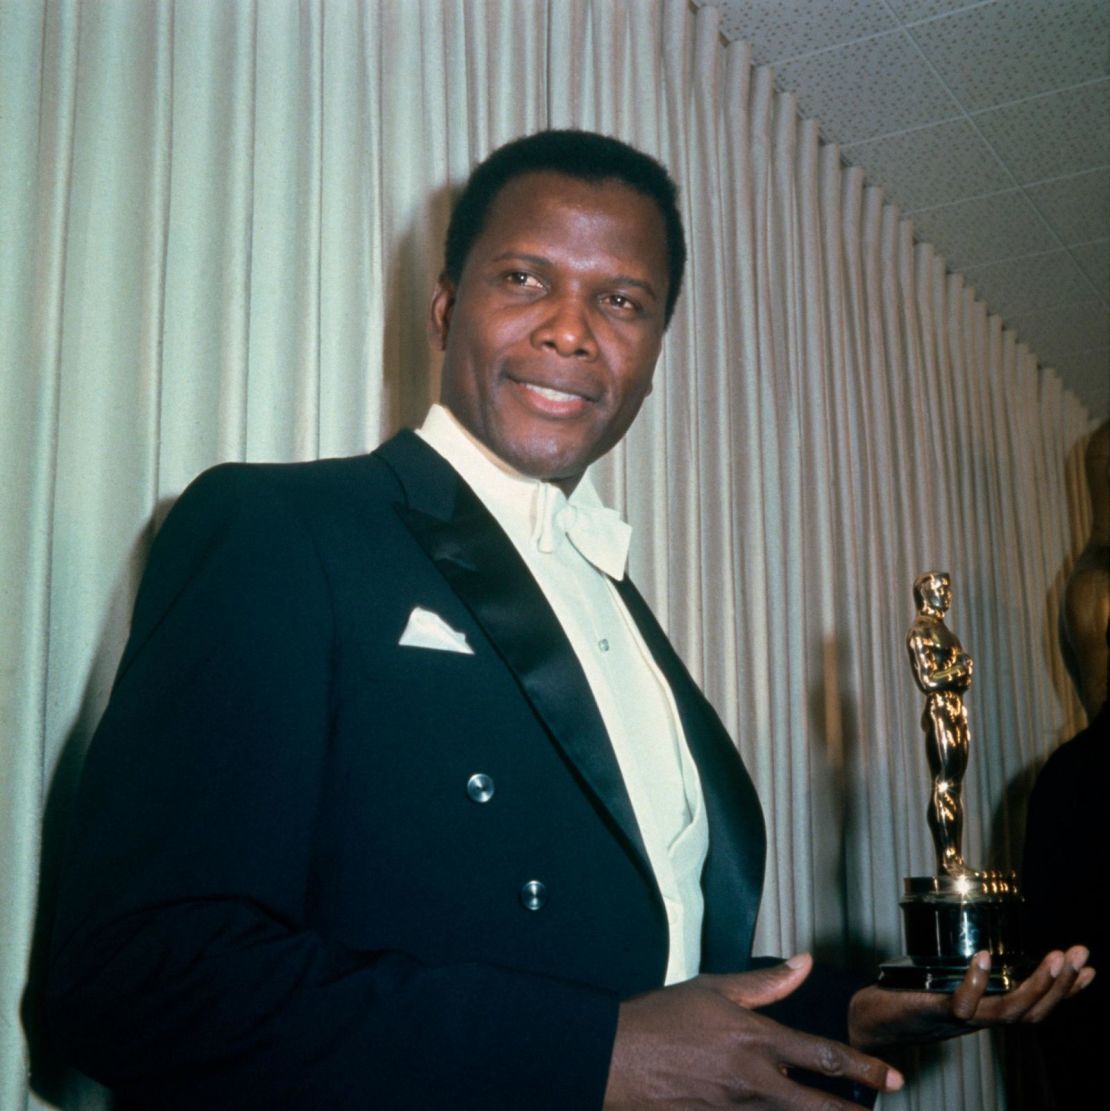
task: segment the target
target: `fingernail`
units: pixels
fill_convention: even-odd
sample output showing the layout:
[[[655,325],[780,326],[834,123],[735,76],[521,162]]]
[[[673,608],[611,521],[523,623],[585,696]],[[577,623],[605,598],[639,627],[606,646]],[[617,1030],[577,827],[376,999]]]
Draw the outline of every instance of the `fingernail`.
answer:
[[[1086,947],[1080,946],[1070,951],[1070,962],[1073,968],[1078,972],[1083,968],[1089,958],[1089,952]]]
[[[808,961],[808,954],[803,953],[801,954],[796,954],[787,959],[785,964],[792,969],[804,968]]]
[[[885,1086],[885,1090],[890,1091],[896,1091],[901,1089],[904,1085],[905,1081],[901,1073],[893,1069],[888,1069]]]
[[[1095,977],[1095,970],[1091,968],[1085,968],[1079,975],[1076,982],[1077,990],[1082,990],[1088,987]]]
[[[1065,958],[1063,953],[1057,953],[1051,959],[1049,965],[1049,972],[1053,978],[1057,978],[1064,966]]]
[[[975,955],[974,959],[977,968],[982,971],[989,972],[991,967],[991,957],[989,951],[981,951]]]

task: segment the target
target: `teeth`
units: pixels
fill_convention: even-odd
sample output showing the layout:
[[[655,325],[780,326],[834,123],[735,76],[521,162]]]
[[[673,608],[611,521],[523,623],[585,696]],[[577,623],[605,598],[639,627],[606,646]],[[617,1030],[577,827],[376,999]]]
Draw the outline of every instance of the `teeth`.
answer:
[[[546,398],[558,401],[569,400],[580,400],[578,395],[551,388],[525,383],[526,388],[541,395]]]

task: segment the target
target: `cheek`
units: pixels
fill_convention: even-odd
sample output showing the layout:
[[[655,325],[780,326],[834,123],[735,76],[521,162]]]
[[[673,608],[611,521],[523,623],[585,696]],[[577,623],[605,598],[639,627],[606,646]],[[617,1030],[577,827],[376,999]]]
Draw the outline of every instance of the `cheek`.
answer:
[[[622,393],[618,406],[611,412],[600,439],[607,445],[607,450],[622,439],[636,419],[650,390],[650,378],[646,383],[638,381],[634,384],[630,384]]]
[[[630,361],[633,368],[625,374],[622,387],[622,398],[621,407],[626,410],[630,407],[638,409],[651,391],[652,387],[654,368],[654,359],[648,362],[641,358]]]
[[[469,328],[454,326],[447,337],[446,359],[455,370],[463,388],[472,393],[480,392],[488,375],[487,369],[492,361],[492,346],[482,331]]]
[[[497,328],[487,326],[479,329],[470,329],[465,338],[465,361],[471,374],[482,387],[487,387],[493,382],[504,359],[516,349],[517,340],[504,328]]]
[[[636,417],[646,397],[646,391],[638,385],[635,389],[626,391],[621,403],[619,411],[621,422],[626,429]]]

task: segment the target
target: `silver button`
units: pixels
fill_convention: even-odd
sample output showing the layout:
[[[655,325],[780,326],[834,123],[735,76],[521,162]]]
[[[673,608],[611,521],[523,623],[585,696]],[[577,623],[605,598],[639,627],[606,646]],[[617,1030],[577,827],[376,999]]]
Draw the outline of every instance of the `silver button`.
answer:
[[[469,798],[476,803],[483,804],[488,802],[494,796],[495,788],[493,778],[484,773],[475,773],[468,779],[466,787]]]
[[[547,890],[545,884],[537,880],[532,880],[525,883],[521,888],[520,897],[522,903],[525,908],[532,911],[536,911],[542,908],[547,900]]]
[[[598,641],[598,646],[601,652],[605,653],[609,651],[610,646],[608,640],[603,638]]]

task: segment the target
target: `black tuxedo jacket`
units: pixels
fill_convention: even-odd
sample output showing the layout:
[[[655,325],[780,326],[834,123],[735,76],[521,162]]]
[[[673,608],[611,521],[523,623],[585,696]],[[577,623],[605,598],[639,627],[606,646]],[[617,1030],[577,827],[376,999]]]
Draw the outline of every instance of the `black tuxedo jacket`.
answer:
[[[59,911],[48,1000],[49,1020],[76,1064],[142,1104],[161,1107],[599,1107],[621,998],[661,985],[668,951],[665,915],[621,775],[583,672],[560,626],[512,545],[455,471],[412,433],[402,433],[370,456],[297,465],[224,465],[204,474],[181,496],[155,542],[110,703],[88,754]],[[625,581],[620,592],[671,687],[702,782],[711,833],[704,885],[703,971],[747,968],[764,867],[765,840],[759,803],[734,747],[634,587]],[[428,608],[466,636],[474,655],[398,646],[413,607]],[[476,803],[466,785],[478,771],[494,780],[493,798]],[[545,905],[528,910],[521,889],[534,879],[545,885]]]

